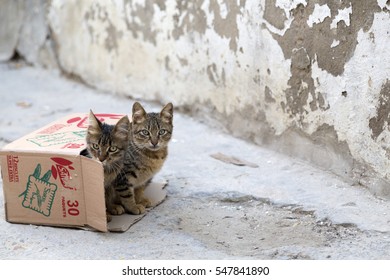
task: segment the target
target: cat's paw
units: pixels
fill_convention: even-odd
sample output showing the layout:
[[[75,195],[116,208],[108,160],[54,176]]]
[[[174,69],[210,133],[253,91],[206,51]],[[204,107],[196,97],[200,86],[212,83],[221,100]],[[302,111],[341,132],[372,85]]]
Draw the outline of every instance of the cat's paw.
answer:
[[[113,206],[109,208],[109,213],[113,215],[120,215],[125,213],[125,209],[121,205],[115,204],[116,205],[111,205]]]
[[[148,199],[146,198],[142,198],[144,199],[141,199],[139,203],[141,204],[146,208],[150,208],[152,206],[152,202]]]
[[[130,208],[128,212],[132,213],[130,214],[139,215],[145,213],[146,209],[145,208],[142,204],[136,204],[135,206]]]
[[[111,213],[110,215],[107,211],[106,213],[106,217],[107,223],[111,222],[112,218]]]

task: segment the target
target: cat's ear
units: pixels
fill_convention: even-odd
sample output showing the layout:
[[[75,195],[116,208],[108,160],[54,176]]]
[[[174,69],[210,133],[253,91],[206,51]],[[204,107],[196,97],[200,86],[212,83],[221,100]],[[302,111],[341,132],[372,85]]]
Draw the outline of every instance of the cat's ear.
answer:
[[[91,109],[89,115],[89,120],[88,133],[94,135],[100,134],[101,132],[102,123],[98,120],[92,111]]]
[[[170,124],[172,124],[173,116],[173,107],[172,103],[168,103],[162,110],[160,113],[160,116],[163,122]]]
[[[140,103],[136,102],[135,102],[132,109],[132,119],[133,123],[138,124],[144,122],[146,118],[146,112]]]
[[[129,138],[128,137],[130,126],[130,122],[128,117],[127,115],[123,117],[118,121],[113,130],[114,135],[118,138],[125,141]]]

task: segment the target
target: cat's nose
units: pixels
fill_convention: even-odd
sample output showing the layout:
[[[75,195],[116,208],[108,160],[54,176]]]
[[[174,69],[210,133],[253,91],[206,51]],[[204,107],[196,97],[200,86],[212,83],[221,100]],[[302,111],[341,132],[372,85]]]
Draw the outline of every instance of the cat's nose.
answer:
[[[158,143],[158,140],[151,140],[151,144],[154,148],[157,147]]]
[[[102,155],[98,157],[99,161],[103,162],[106,158],[106,156]]]

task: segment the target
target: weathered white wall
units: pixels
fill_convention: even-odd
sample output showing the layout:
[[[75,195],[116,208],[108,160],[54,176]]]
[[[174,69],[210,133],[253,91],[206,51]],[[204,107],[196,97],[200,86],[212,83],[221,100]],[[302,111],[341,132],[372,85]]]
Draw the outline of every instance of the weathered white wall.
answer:
[[[350,1],[298,0],[197,0],[193,1],[157,0],[78,1],[74,0],[34,0],[39,15],[47,14],[46,22],[22,19],[6,28],[0,24],[0,51],[4,41],[4,30],[20,30],[18,42],[33,35],[37,38],[29,49],[27,44],[18,43],[14,49],[32,63],[54,67],[58,64],[61,70],[79,77],[88,84],[118,94],[163,102],[172,101],[176,105],[199,115],[206,114],[224,124],[233,134],[313,162],[351,180],[351,182],[368,186],[374,193],[390,197],[390,159],[390,135],[389,131],[390,109],[390,57],[389,53],[390,33],[390,4],[385,0]],[[35,23],[39,28],[27,28],[26,21]],[[3,0],[0,7],[11,6],[10,0]],[[15,5],[27,5],[22,1],[11,2]],[[11,57],[0,52],[0,57]]]
[[[47,67],[57,67],[57,63],[50,36],[50,30],[47,21],[47,16],[50,0],[0,0],[0,61],[6,61],[14,56],[15,51],[26,59],[30,63]]]
[[[225,4],[219,5],[217,1],[182,1],[186,3],[178,6],[176,1],[116,1],[112,2],[102,1],[72,1],[66,5],[62,5],[63,1],[53,1],[49,16],[50,23],[58,46],[59,61],[64,69],[82,77],[85,81],[98,87],[124,94],[151,99],[173,100],[178,105],[191,104],[195,102],[212,102],[220,112],[232,113],[240,103],[250,103],[258,90],[253,79],[257,72],[260,59],[258,49],[258,37],[254,34],[259,28],[259,23],[250,18],[241,17],[251,7],[241,7],[234,1],[229,1]],[[261,11],[256,1],[252,1],[256,12],[250,17],[259,18]],[[237,40],[240,32],[241,43]]]

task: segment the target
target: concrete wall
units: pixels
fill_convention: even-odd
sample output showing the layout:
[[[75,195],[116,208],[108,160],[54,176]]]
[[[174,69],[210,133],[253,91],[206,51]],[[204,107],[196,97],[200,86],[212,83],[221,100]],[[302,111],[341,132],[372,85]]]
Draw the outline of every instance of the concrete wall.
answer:
[[[45,0],[0,0],[0,62],[10,60],[17,52],[30,63],[47,67],[58,67],[54,51],[50,34],[50,28],[47,21],[47,15],[50,2]]]
[[[192,1],[166,0],[118,0],[114,1],[42,0],[0,0],[0,59],[8,59],[16,51],[32,64],[59,68],[93,86],[117,94],[163,102],[172,101],[177,106],[205,118],[217,120],[235,135],[307,160],[349,179],[353,183],[364,185],[379,195],[390,197],[390,135],[389,131],[390,111],[390,54],[390,0],[370,0],[329,1],[321,0],[196,0]],[[10,14],[17,15],[7,19]]]

